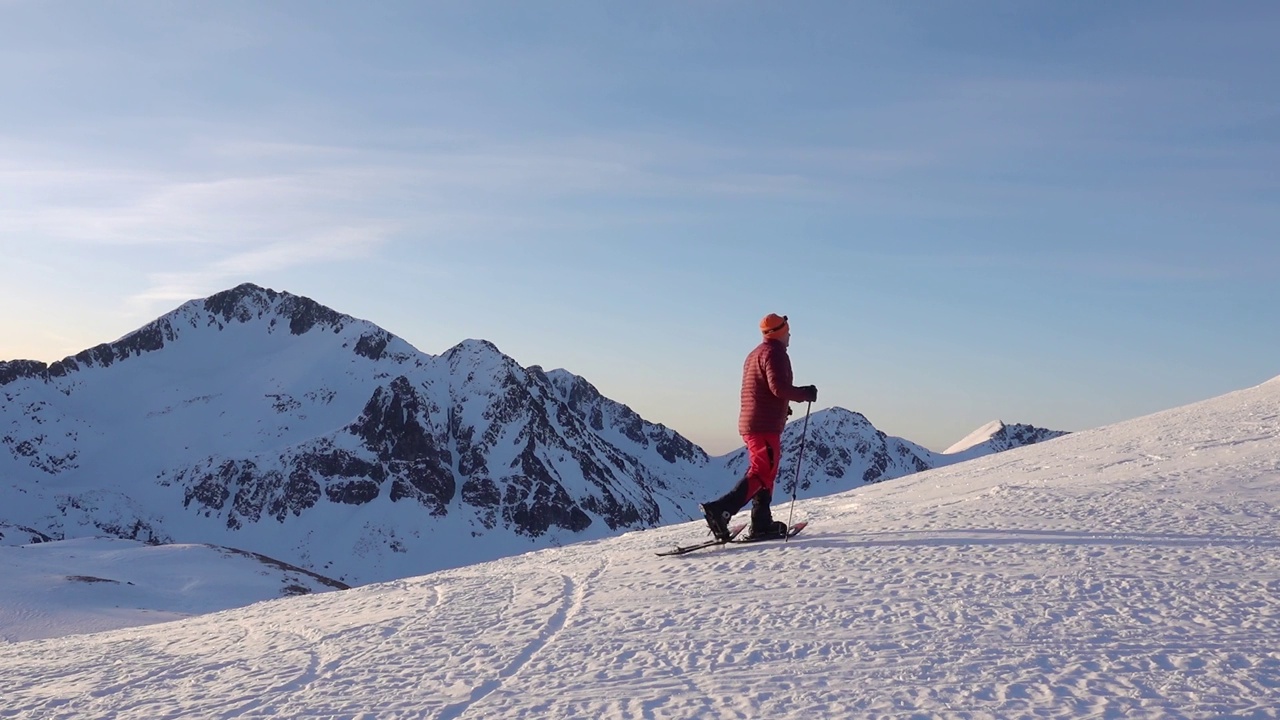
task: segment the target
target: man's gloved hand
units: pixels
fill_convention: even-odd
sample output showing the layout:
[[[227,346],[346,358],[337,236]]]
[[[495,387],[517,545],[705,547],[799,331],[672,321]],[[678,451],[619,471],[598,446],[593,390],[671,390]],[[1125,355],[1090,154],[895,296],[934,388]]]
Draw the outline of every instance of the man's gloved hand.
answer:
[[[813,385],[809,385],[798,388],[806,394],[805,402],[817,402],[817,388]]]

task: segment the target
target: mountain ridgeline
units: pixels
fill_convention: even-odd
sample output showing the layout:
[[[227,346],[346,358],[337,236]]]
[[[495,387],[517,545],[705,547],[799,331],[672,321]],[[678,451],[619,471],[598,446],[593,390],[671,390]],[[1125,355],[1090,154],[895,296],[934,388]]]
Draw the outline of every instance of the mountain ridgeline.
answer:
[[[153,542],[206,542],[258,552],[353,583],[384,580],[693,518],[697,501],[717,494],[746,467],[743,450],[717,459],[669,428],[646,421],[628,407],[603,396],[586,380],[563,370],[523,367],[485,340],[467,340],[434,357],[371,323],[342,314],[306,298],[246,284],[201,300],[193,300],[129,335],[51,364],[24,360],[0,362],[0,544],[104,534]],[[835,407],[812,414],[798,492],[818,496],[1061,435],[1033,428],[976,440],[961,453],[942,455],[877,430],[862,415]],[[784,436],[783,484],[793,482],[800,427],[794,422]]]

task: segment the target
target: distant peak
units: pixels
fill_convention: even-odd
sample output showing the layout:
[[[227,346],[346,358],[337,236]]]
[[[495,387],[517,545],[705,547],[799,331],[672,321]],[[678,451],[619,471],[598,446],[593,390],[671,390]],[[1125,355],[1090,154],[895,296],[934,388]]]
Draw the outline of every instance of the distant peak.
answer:
[[[250,282],[245,282],[225,292],[240,293],[259,293],[266,294],[273,297],[279,294],[275,291],[255,284]]]
[[[305,297],[277,291],[250,283],[244,283],[229,290],[212,295],[203,301],[204,309],[226,322],[247,322],[256,317],[261,317],[272,312],[289,320],[289,326],[292,333],[298,335],[304,334],[317,325],[340,327],[353,319]]]
[[[998,433],[1006,427],[1003,421],[996,419],[980,427],[945,450],[943,454],[950,454],[962,452],[980,444],[989,441]]]
[[[594,402],[603,399],[608,400],[594,385],[585,379],[562,368],[558,368],[544,373],[544,375],[564,398],[574,405],[579,405],[584,402]]]
[[[288,295],[288,293],[280,293],[274,290],[262,287],[252,283],[242,283],[236,287],[216,293],[205,299],[206,306],[212,305],[219,307],[242,302],[253,299],[260,299],[268,301],[273,301],[282,295]]]
[[[832,407],[817,411],[813,413],[813,417],[817,419],[825,417],[836,422],[853,422],[857,423],[870,424],[870,421],[861,413],[837,406]]]
[[[483,339],[465,339],[445,352],[449,355],[459,354],[482,355],[493,355],[504,356],[502,352],[491,342]]]
[[[231,289],[219,292],[204,299],[203,303],[207,310],[228,320],[248,306],[254,306],[261,309],[271,306],[281,296],[290,297],[287,293],[282,293],[250,283],[244,283]]]
[[[1040,442],[1069,434],[1065,431],[1052,430],[1025,424],[1008,424],[997,420],[986,424],[946,450],[943,454],[952,455],[972,450],[981,446],[986,446],[987,450],[997,452]]]

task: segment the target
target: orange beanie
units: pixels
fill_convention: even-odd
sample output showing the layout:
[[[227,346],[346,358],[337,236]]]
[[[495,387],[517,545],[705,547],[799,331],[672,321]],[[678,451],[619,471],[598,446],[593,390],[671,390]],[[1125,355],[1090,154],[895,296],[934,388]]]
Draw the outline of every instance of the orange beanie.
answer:
[[[760,321],[760,331],[767,337],[778,333],[785,329],[788,324],[788,320],[787,316],[780,316],[771,312]]]

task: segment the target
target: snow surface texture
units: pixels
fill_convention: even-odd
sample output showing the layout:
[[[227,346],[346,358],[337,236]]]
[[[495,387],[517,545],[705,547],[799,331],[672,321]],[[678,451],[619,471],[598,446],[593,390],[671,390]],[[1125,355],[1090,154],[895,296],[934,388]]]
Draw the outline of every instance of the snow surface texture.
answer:
[[[169,624],[0,646],[0,718],[53,718],[737,718],[956,717],[963,718],[1276,717],[1280,692],[1280,380],[1202,403],[798,504],[795,515],[811,526],[793,541],[716,548],[676,558],[656,558],[653,551],[705,536],[698,523],[685,523],[347,591],[284,599]]]
[[[241,606],[269,599],[347,588],[345,585],[264,557],[232,549],[200,545],[149,546],[135,541],[107,538],[85,538],[0,549],[0,642],[14,642],[154,624]]]

